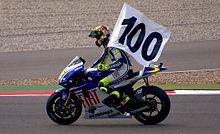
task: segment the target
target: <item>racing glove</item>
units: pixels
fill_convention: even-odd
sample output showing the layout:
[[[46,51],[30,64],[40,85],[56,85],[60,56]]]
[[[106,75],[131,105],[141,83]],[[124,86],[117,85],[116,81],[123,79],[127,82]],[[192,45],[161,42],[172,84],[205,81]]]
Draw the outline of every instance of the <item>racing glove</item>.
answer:
[[[98,63],[97,68],[99,71],[104,71],[109,70],[109,66],[104,64],[99,64]]]

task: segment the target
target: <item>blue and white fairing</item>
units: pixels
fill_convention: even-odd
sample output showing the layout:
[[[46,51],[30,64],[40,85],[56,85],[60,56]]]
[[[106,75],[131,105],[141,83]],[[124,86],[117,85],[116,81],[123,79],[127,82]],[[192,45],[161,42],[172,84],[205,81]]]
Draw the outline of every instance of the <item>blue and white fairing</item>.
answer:
[[[101,71],[101,72],[96,69],[98,68],[88,68],[86,71],[86,73],[88,77],[88,79],[93,81],[94,83],[98,83],[101,79],[107,76],[113,72],[115,70],[113,69],[108,70],[104,71]]]
[[[84,73],[88,77],[88,81],[84,82],[83,81],[79,81],[78,86],[83,85],[91,85],[89,84],[91,80],[93,83],[93,87],[95,83],[97,84],[100,80],[101,79],[107,76],[115,70],[113,69],[105,71],[101,71],[101,72],[96,69],[98,68],[90,68],[85,71],[84,68],[84,62],[81,57],[76,56],[68,65],[61,73],[58,79],[59,81],[59,85],[64,86],[62,87],[67,87],[67,88],[72,86],[74,85],[71,85],[70,81],[76,79],[78,77],[82,77],[77,74]],[[75,84],[74,86],[76,86]]]
[[[84,70],[84,64],[82,60],[81,60],[78,56],[74,58],[69,64],[61,73],[58,79],[59,81],[59,85],[66,87],[69,81],[71,76],[75,75],[80,72]]]

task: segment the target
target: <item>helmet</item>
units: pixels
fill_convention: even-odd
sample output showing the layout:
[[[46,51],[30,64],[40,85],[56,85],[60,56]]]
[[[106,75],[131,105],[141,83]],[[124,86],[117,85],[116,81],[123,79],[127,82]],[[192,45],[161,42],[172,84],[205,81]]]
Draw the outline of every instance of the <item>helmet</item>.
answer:
[[[90,32],[89,37],[96,38],[97,40],[96,39],[96,44],[99,48],[101,45],[107,45],[107,44],[109,40],[110,34],[110,29],[106,26],[104,26],[100,25],[102,26],[97,26],[95,29]]]

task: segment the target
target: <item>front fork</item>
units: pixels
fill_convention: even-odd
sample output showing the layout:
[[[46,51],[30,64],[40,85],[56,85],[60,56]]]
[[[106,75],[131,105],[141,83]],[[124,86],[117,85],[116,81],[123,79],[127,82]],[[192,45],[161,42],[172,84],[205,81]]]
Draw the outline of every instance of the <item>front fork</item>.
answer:
[[[68,98],[64,99],[64,103],[63,107],[65,107],[71,102],[72,92],[68,92],[67,97]]]
[[[60,94],[62,97],[61,96],[62,99],[61,104],[64,109],[70,102],[72,97],[72,93],[73,94],[70,90],[69,92],[68,89],[59,89],[55,91],[56,94]]]

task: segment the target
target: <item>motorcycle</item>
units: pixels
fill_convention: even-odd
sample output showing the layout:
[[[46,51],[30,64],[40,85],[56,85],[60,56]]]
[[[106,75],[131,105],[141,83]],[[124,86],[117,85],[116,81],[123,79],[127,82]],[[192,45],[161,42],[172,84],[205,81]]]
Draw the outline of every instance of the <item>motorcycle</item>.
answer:
[[[118,90],[124,95],[126,95],[135,100],[144,104],[139,107],[135,109],[128,109],[119,103],[111,107],[105,105],[104,100],[110,95],[98,89],[98,81],[107,76],[115,70],[111,69],[106,71],[100,71],[95,68],[91,68],[85,69],[84,65],[85,61],[83,58],[76,56],[61,73],[58,79],[59,81],[59,85],[63,86],[63,88],[57,90],[49,97],[47,102],[46,109],[48,115],[51,120],[58,124],[63,125],[68,125],[74,123],[81,115],[84,109],[84,118],[89,119],[112,118],[131,118],[132,116],[140,122],[146,125],[153,125],[157,124],[161,122],[168,116],[170,109],[170,100],[168,96],[165,91],[158,87],[149,85],[148,78],[150,75],[166,70],[162,63],[158,66],[144,67],[142,71],[135,72],[130,76],[126,79],[119,83],[113,84],[111,86]],[[143,79],[145,84],[141,86],[136,89],[133,88],[134,84]]]

